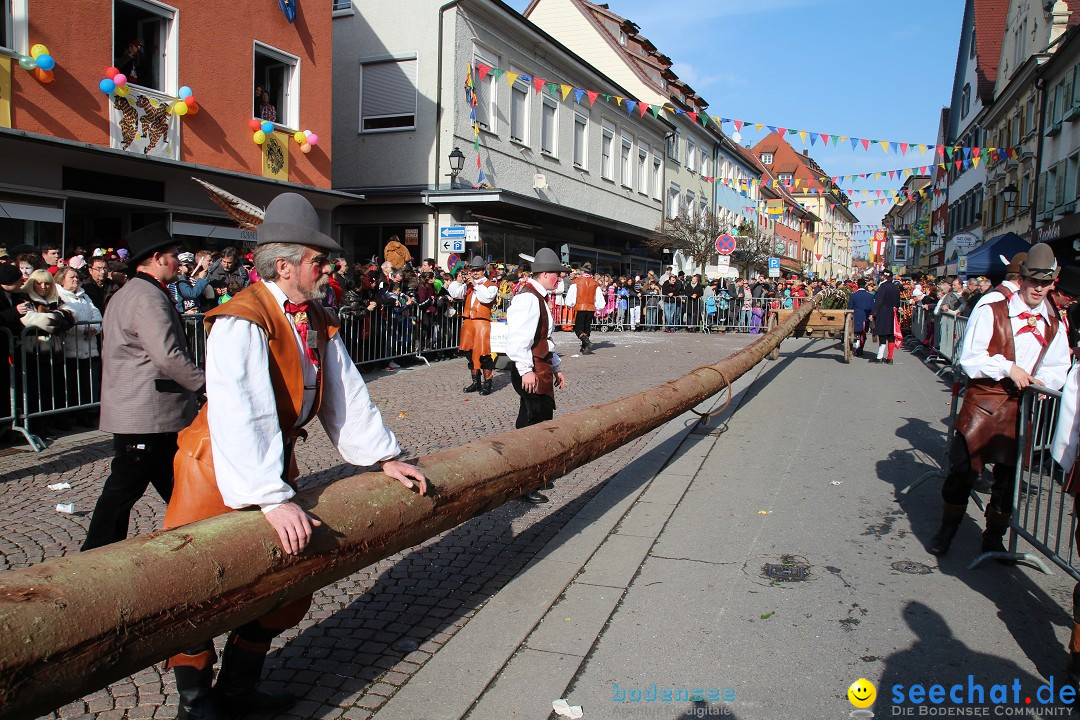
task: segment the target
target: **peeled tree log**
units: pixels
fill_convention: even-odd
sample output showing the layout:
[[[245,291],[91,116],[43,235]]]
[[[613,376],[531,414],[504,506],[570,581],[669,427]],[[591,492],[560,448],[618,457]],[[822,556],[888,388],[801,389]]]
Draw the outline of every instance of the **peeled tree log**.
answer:
[[[47,561],[0,575],[0,717],[32,719],[196,644],[252,620],[285,603],[315,591],[395,553],[422,542],[595,459],[665,423],[726,388],[776,348],[812,310],[817,301],[805,303],[782,324],[734,355],[645,392],[562,416],[554,420],[428,455],[418,461],[436,491],[428,496],[419,496],[379,473],[364,473],[300,493],[294,500],[322,521],[309,547],[298,557],[284,555],[274,530],[257,510],[234,512],[167,531],[137,537],[110,546]]]

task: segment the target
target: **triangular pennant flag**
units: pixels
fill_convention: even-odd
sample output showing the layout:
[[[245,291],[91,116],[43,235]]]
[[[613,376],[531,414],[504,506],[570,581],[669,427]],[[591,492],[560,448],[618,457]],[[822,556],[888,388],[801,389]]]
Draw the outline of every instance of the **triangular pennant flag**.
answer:
[[[605,100],[606,101],[610,102],[613,96],[608,94],[601,94],[601,95]]]
[[[599,92],[592,90],[586,90],[589,101],[590,107],[594,105],[595,102],[599,95]]]
[[[864,150],[868,150],[870,142],[870,140],[864,138],[860,140],[860,141],[864,148]]]
[[[654,118],[658,119],[662,108],[662,106],[657,105],[653,105],[648,109],[654,114]]]
[[[559,83],[552,82],[548,82],[546,86],[547,92],[553,97],[557,97],[560,90],[560,86]]]
[[[612,96],[616,99],[617,105],[621,107],[623,102],[624,98],[620,96]],[[606,98],[610,100],[611,95]]]
[[[759,132],[764,126],[764,125],[760,123],[755,123],[755,127]]]
[[[957,170],[958,170],[962,169],[963,165],[964,164],[962,159],[957,159],[955,162],[955,166]]]
[[[639,116],[643,118],[650,108],[649,103],[639,102],[638,105]]]
[[[900,144],[901,154],[906,156],[906,152],[909,146],[909,144],[905,142],[901,142]]]
[[[805,145],[808,135],[807,131],[803,131],[801,130],[797,132],[799,136]]]
[[[971,162],[974,168],[977,168],[982,158],[977,156],[972,158]]]
[[[498,68],[493,68],[492,73],[491,73],[494,80],[500,79],[504,75],[506,71],[502,69]]]
[[[629,99],[625,99],[625,105],[628,115],[631,114],[637,105],[636,101]]]
[[[853,150],[857,148],[858,142],[858,138],[852,138],[850,139],[851,145]]]
[[[963,155],[965,160],[969,159],[970,158],[972,153],[972,149],[969,147],[964,147],[963,150]]]
[[[692,111],[688,111],[684,114],[686,114],[691,118],[692,122],[696,123],[698,118],[698,113]]]
[[[830,135],[829,134],[821,133],[820,136],[824,144],[827,145],[830,139]]]
[[[787,132],[788,131],[784,128],[780,127],[775,130],[782,140]]]
[[[702,113],[699,117],[702,126],[707,128],[710,117],[707,113]]]
[[[492,67],[482,63],[477,64],[478,80],[483,81],[488,74],[492,69]]]
[[[577,88],[574,88],[573,90],[575,97],[576,102],[580,104],[585,94],[585,90]]]
[[[733,123],[737,132],[741,131],[742,127],[743,127],[744,121],[740,120],[733,120]]]
[[[891,143],[889,143],[894,154],[897,152],[900,143],[894,142]]]
[[[889,149],[889,143],[887,142],[882,142],[884,143],[880,143],[884,153],[888,155]]]
[[[510,71],[506,71],[505,75],[507,80],[508,86],[512,87],[520,76],[519,74]]]
[[[894,170],[890,170],[889,172],[888,170],[889,179],[892,180],[893,180],[895,175],[895,171]]]
[[[777,132],[777,128],[774,126],[768,126],[770,133],[775,133]]]
[[[535,89],[535,93],[537,94],[541,93],[544,89],[546,85],[547,81],[542,78],[538,78],[534,77],[532,80],[533,85]]]
[[[811,146],[814,146],[819,136],[818,133],[811,132],[809,134]]]
[[[979,158],[981,154],[981,148],[973,148],[971,152],[972,156],[976,158]]]

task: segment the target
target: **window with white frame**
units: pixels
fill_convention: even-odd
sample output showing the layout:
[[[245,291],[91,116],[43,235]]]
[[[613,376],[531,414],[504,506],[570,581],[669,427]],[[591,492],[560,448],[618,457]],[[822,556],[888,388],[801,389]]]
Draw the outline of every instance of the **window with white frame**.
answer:
[[[700,151],[700,169],[702,176],[711,177],[711,159],[708,152],[704,147]]]
[[[700,219],[704,219],[708,211],[708,202],[706,197],[702,196],[699,200],[698,217]]]
[[[290,128],[297,128],[299,124],[299,85],[298,58],[266,45],[256,42],[254,46],[253,59],[254,76],[256,91],[261,89],[260,98],[256,105],[254,116]]]
[[[681,189],[679,185],[675,183],[671,183],[668,190],[667,197],[667,217],[669,220],[677,218],[680,212],[681,194]]]
[[[544,96],[542,100],[541,129],[541,152],[553,156],[558,156],[557,147],[558,130],[557,127],[557,111],[558,107],[556,102],[552,97]]]
[[[176,88],[177,58],[177,45],[176,10],[169,6],[147,0],[115,0],[113,8],[113,64],[132,84],[161,92],[174,92]],[[10,0],[0,0],[7,5],[13,10]]]
[[[614,162],[613,158],[614,146],[614,136],[615,130],[614,125],[605,120],[602,124],[601,151],[601,177],[608,180],[613,180]]]
[[[639,144],[638,151],[637,176],[638,186],[638,192],[645,195],[649,195],[649,183],[650,179],[649,166],[649,150],[648,146]]]
[[[760,157],[762,164],[767,166],[773,164],[774,158],[774,153],[762,153]]]
[[[587,169],[588,165],[587,160],[588,128],[589,120],[588,115],[579,112],[575,112],[573,161],[575,166],[581,169]]]
[[[697,168],[697,151],[695,141],[691,138],[687,138],[686,143],[686,169],[691,172],[696,172]]]
[[[623,135],[621,138],[620,159],[620,179],[622,185],[629,188],[633,188],[633,181],[631,159],[633,140],[632,136]]]
[[[0,46],[13,52],[28,53],[27,40],[27,0],[0,0]]]
[[[694,192],[690,190],[686,190],[686,203],[685,205],[688,219],[692,221],[695,217],[696,205],[696,196]]]
[[[417,127],[417,60],[415,56],[407,58],[361,61],[360,132],[378,132],[411,130]]]
[[[529,85],[518,78],[511,87],[510,122],[510,137],[513,141],[528,145]]]
[[[667,152],[668,158],[677,162],[679,161],[679,154],[681,142],[681,136],[680,132],[677,128],[667,139]]]
[[[499,67],[499,57],[480,47],[474,47],[474,91],[476,98],[475,114],[477,123],[481,129],[496,134],[498,133],[497,122],[498,114],[497,110],[498,92],[499,83],[495,82],[494,73],[489,71],[481,81],[477,67],[482,64],[494,68]]]
[[[793,181],[793,177],[791,173],[781,173],[776,177],[782,185],[790,187]]]
[[[652,191],[654,199],[661,200],[662,188],[663,166],[663,160],[659,150],[653,152],[652,179]]]

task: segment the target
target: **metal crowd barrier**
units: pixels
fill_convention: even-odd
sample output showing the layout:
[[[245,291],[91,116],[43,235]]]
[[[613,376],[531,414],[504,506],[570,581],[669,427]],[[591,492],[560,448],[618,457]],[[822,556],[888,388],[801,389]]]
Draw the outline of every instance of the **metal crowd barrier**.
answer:
[[[797,308],[805,298],[778,299],[774,298],[755,298],[749,301],[721,296],[710,298],[691,298],[684,296],[666,297],[658,294],[626,297],[626,308],[619,308],[617,299],[615,308],[596,316],[595,327],[602,331],[648,331],[693,329],[708,332],[731,332],[762,333],[766,331],[770,315],[781,308]],[[557,321],[557,325],[573,326],[573,313],[564,311],[562,315],[566,322]],[[556,305],[556,313],[563,309]]]
[[[1036,565],[1044,572],[1049,573],[1047,566],[1035,554],[1018,551],[1018,541],[1021,537],[1048,559],[1080,582],[1080,571],[1077,567],[1073,540],[1076,528],[1073,498],[1064,491],[1065,471],[1051,456],[1050,450],[1054,435],[1061,396],[1060,392],[1033,385],[1024,390],[1021,401],[1015,484],[1013,495],[1013,511],[1007,552],[990,552],[979,554],[967,567],[973,570],[988,559],[1026,560]]]
[[[62,336],[45,334],[34,328],[27,328],[21,333],[17,358],[18,378],[14,377],[17,368],[12,365],[12,394],[22,396],[15,403],[15,412],[12,422],[13,429],[21,432],[35,451],[42,451],[47,446],[33,425],[46,418],[75,411],[93,411],[100,407],[101,367],[99,354],[101,322],[78,322]]]
[[[405,357],[415,357],[428,364],[425,354],[455,351],[458,346],[462,320],[460,312],[461,302],[448,300],[443,307],[437,307],[436,312],[428,312],[415,304],[398,307],[377,306],[373,311],[362,310],[358,313],[344,308],[339,314],[342,338],[354,364],[385,363]]]

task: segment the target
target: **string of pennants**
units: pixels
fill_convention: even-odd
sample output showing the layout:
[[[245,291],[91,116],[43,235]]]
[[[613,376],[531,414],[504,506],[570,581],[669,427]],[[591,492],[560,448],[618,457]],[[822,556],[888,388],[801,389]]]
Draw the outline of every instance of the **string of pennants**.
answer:
[[[932,149],[936,158],[953,162],[954,155],[963,163],[974,163],[976,167],[981,159],[1009,151],[1009,157],[1015,157],[1016,148],[989,148],[937,145],[930,143],[916,143],[884,140],[787,128],[759,122],[723,117],[681,109],[665,104],[652,104],[639,100],[582,88],[548,79],[515,72],[478,62],[476,68],[477,82],[483,82],[490,73],[494,81],[504,79],[511,88],[517,81],[533,86],[535,94],[546,93],[565,102],[572,93],[576,102],[582,104],[586,98],[591,108],[599,98],[614,103],[631,115],[636,111],[640,118],[651,112],[656,119],[663,112],[673,115],[686,115],[693,122],[707,127],[710,121],[720,126],[730,123],[738,133],[745,127],[753,127],[760,131],[766,128],[783,139],[787,135],[798,136],[805,145],[808,141],[812,147],[820,140],[824,146],[850,143],[852,151],[861,147],[867,152],[873,144],[880,147],[885,154],[891,152],[903,155],[916,149],[923,154]],[[470,62],[468,83],[472,82],[473,67]]]
[[[480,126],[476,116],[476,108],[478,101],[473,80],[473,67],[470,62],[465,85],[466,98],[470,108],[470,117],[473,127],[473,142],[477,157],[476,162],[478,173],[477,180],[472,189],[492,189],[485,176],[483,169],[480,151]]]

